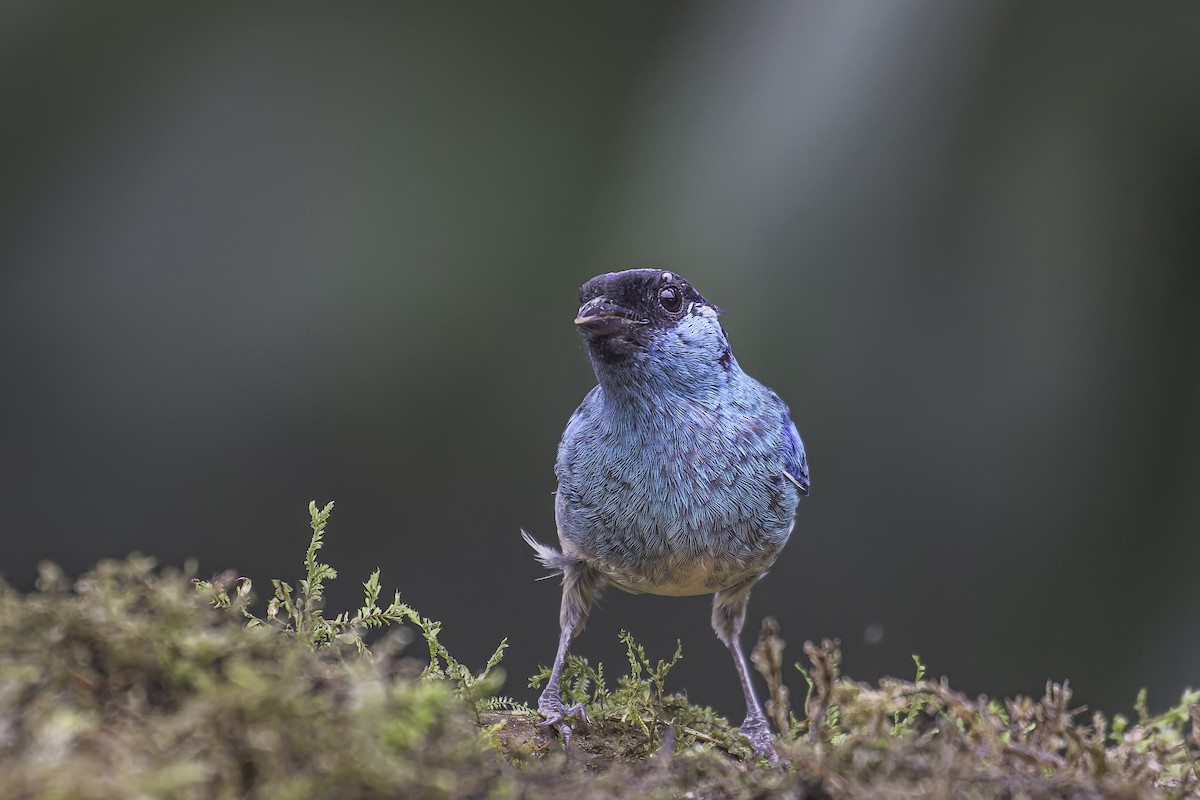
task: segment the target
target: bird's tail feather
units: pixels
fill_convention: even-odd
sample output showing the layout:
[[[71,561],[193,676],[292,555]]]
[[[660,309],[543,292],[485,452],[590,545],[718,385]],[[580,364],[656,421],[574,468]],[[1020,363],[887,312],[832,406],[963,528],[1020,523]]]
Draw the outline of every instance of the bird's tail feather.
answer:
[[[540,542],[535,539],[527,532],[522,529],[521,534],[526,543],[533,549],[537,560],[547,568],[555,573],[561,573],[571,566],[577,564],[579,560],[563,553],[556,549]]]

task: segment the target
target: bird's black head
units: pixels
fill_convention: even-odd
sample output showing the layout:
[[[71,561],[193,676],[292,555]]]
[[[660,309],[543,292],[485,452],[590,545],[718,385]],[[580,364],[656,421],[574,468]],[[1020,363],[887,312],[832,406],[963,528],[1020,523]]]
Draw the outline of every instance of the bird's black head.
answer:
[[[575,319],[594,355],[606,360],[617,359],[644,348],[665,330],[673,329],[698,314],[715,320],[721,310],[713,306],[683,277],[664,270],[626,270],[596,276],[580,287],[580,312]]]

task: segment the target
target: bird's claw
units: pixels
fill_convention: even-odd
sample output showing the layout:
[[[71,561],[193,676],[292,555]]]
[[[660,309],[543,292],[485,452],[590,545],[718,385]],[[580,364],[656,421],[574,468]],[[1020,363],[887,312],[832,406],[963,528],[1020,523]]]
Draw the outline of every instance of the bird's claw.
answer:
[[[566,708],[561,705],[558,706],[558,710],[552,711],[548,714],[539,707],[539,714],[546,717],[544,721],[538,723],[541,727],[550,726],[563,722],[569,717],[585,725],[590,722],[587,710],[583,708],[583,703],[577,703]]]
[[[754,750],[754,755],[765,759],[771,766],[779,765],[779,758],[769,726],[765,718],[759,717],[747,717],[739,729],[740,733],[749,741]]]
[[[559,710],[547,712],[539,707],[539,713],[546,717],[542,722],[538,723],[538,727],[547,727],[560,724],[561,723],[565,724],[566,718],[573,718],[583,725],[587,725],[590,721],[586,713],[585,707],[581,703],[565,708],[560,706]]]
[[[554,697],[548,698],[542,697],[538,705],[538,712],[546,718],[537,724],[537,727],[548,728],[554,728],[559,734],[565,745],[569,745],[573,729],[567,720],[574,719],[584,728],[590,722],[583,704],[579,703],[569,707],[564,707],[560,699]]]

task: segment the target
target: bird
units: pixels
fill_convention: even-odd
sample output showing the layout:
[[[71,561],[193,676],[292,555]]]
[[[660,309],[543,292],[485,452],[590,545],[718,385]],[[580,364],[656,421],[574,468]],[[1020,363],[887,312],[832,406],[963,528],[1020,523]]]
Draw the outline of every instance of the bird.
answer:
[[[712,627],[732,655],[748,712],[739,730],[759,756],[778,761],[768,722],[754,689],[740,638],[751,590],[776,560],[792,532],[799,500],[809,494],[810,480],[806,451],[788,407],[776,393],[744,372],[733,355],[719,309],[676,272],[654,269],[633,269],[594,276],[581,286],[575,324],[582,334],[597,382],[568,420],[557,451],[554,511],[560,550],[521,532],[543,566],[561,575],[560,637],[553,665],[537,705],[542,725],[555,729],[568,746],[573,731],[568,720],[588,721],[582,705],[564,707],[559,686],[570,644],[583,629],[598,591],[608,585],[630,592],[672,596],[713,595]]]

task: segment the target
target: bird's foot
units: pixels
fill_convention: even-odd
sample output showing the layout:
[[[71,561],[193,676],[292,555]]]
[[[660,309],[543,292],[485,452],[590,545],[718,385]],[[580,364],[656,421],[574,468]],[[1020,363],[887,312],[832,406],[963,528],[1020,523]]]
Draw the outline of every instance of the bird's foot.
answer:
[[[763,758],[773,766],[779,764],[779,758],[767,720],[763,716],[752,715],[747,717],[739,729],[740,734],[747,739],[753,748],[755,756]]]
[[[553,693],[544,692],[538,701],[538,712],[545,718],[542,722],[538,723],[538,727],[553,727],[559,734],[565,745],[569,746],[573,730],[567,719],[575,719],[583,728],[590,722],[582,702],[565,708],[557,692]]]

